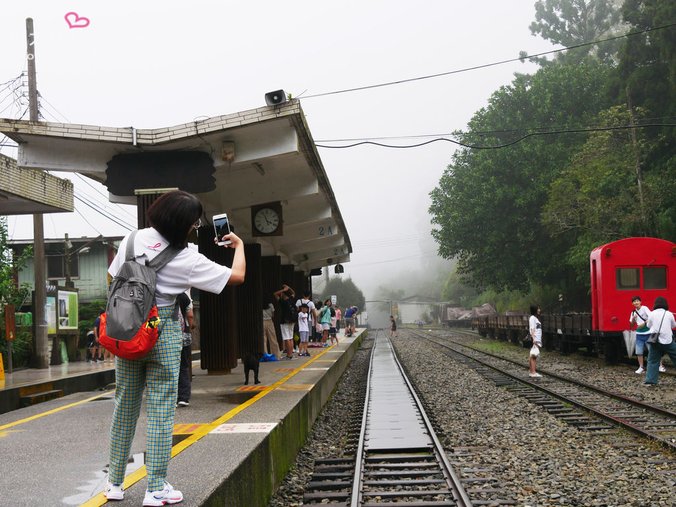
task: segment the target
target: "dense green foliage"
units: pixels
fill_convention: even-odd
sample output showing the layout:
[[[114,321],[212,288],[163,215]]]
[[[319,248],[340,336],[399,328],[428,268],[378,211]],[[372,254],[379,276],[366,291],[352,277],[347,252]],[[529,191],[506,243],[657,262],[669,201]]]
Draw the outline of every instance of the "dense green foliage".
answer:
[[[337,304],[341,307],[356,306],[362,311],[365,307],[365,298],[362,292],[354,283],[351,278],[344,279],[336,277],[329,280],[322,293],[321,298],[322,302],[327,299],[332,295],[337,295]]]
[[[3,361],[7,363],[7,344],[5,340],[5,305],[13,304],[17,310],[30,296],[30,289],[26,286],[17,286],[15,281],[17,272],[25,265],[27,260],[32,254],[32,249],[27,247],[19,257],[14,257],[8,245],[8,239],[6,221],[6,217],[0,217],[0,331],[1,335],[0,342],[0,351],[3,355]],[[27,366],[32,349],[32,336],[30,331],[17,328],[15,339],[12,347],[13,351],[12,358],[14,367]]]
[[[511,291],[547,298],[541,304],[555,306],[561,293],[566,301],[585,300],[589,285],[588,266],[589,251],[595,246],[626,236],[655,236],[676,239],[676,169],[673,127],[640,127],[644,125],[672,123],[676,85],[676,31],[673,27],[620,39],[617,44],[605,43],[566,53],[553,61],[546,61],[534,75],[516,75],[512,83],[494,92],[486,107],[476,112],[461,140],[472,147],[458,150],[431,195],[431,213],[440,255],[458,260],[457,271],[465,283],[494,295]],[[613,0],[545,0],[536,2],[536,20],[530,29],[555,43],[574,44],[629,31],[634,32],[675,22],[676,4],[662,0],[626,0],[621,10]]]

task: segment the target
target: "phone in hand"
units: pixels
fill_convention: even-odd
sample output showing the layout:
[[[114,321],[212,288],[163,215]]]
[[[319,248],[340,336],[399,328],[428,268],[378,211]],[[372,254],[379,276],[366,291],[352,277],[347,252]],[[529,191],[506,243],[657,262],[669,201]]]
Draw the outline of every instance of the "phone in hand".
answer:
[[[212,219],[214,227],[215,234],[218,241],[217,244],[220,246],[228,245],[231,244],[231,241],[222,241],[223,236],[231,233],[229,221],[227,214],[223,213],[223,214],[214,215]]]

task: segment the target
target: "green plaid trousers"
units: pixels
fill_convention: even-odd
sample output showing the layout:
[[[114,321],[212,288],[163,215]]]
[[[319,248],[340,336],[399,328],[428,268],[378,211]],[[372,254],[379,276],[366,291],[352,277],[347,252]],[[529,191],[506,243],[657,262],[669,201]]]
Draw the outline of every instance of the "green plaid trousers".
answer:
[[[175,316],[174,306],[159,308],[159,316],[163,325],[159,339],[153,349],[145,358],[138,360],[130,360],[116,357],[116,386],[114,411],[110,435],[110,454],[109,481],[115,484],[122,484],[141,406],[144,389],[147,387],[147,412],[146,463],[149,491],[161,490],[164,486],[171,450],[182,342],[182,334],[178,320],[174,320]]]

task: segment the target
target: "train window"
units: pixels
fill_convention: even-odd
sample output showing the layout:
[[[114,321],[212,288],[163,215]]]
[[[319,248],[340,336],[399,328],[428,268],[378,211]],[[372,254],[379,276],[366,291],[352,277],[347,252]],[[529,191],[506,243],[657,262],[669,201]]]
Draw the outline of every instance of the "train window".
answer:
[[[646,267],[643,272],[644,278],[644,289],[666,289],[666,284],[667,280],[666,273],[666,267]]]
[[[618,268],[616,271],[616,285],[618,290],[640,289],[640,268]]]

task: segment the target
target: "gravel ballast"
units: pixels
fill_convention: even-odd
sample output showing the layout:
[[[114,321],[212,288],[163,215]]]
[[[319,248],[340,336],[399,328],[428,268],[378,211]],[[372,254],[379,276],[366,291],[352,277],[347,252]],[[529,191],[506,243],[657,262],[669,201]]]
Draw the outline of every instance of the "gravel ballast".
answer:
[[[646,440],[618,429],[609,435],[593,434],[570,426],[506,389],[497,386],[474,371],[442,355],[437,346],[400,330],[400,337],[394,340],[396,349],[429,414],[433,415],[439,435],[461,477],[477,477],[479,470],[498,481],[495,488],[501,490],[500,497],[514,500],[519,506],[676,506],[676,460],[673,454]],[[359,408],[358,393],[363,387],[372,340],[367,339],[339,383],[335,392],[317,420],[306,445],[300,452],[296,463],[269,504],[273,507],[302,506],[302,493],[310,479],[315,458],[341,457],[348,434],[349,422]],[[644,388],[629,365],[607,367],[601,361],[574,355],[564,356],[545,351],[540,362],[542,367],[563,374],[584,376],[585,382],[614,390],[660,406],[673,406],[676,389],[673,377],[661,376],[659,388]],[[526,361],[527,350],[506,345],[499,353]],[[489,341],[459,336],[453,339],[484,343]]]

